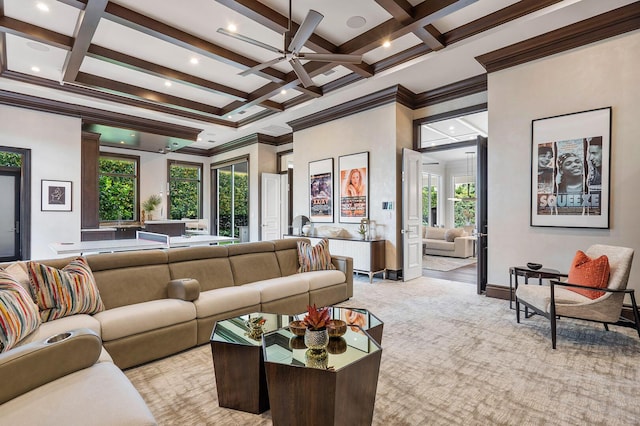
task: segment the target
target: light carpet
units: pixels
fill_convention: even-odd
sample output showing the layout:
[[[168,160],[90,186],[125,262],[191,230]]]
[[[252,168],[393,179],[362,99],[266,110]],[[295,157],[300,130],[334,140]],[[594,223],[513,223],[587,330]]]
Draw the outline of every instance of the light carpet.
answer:
[[[473,285],[423,277],[409,282],[377,281],[370,285],[364,277],[354,282],[355,296],[344,305],[369,309],[385,322],[382,344],[383,350],[373,421],[373,425],[594,425],[637,425],[640,418],[640,340],[635,330],[612,326],[608,333],[598,324],[562,319],[558,325],[558,350],[551,349],[548,320],[536,316],[516,324],[514,311],[509,309],[508,301],[478,296]],[[208,344],[125,372],[147,402],[160,425],[272,425],[270,414],[254,415],[218,407],[211,353]]]
[[[425,255],[423,257],[423,268],[426,269],[446,272],[465,266],[476,263],[477,259],[472,257],[468,258],[458,258],[441,256]]]

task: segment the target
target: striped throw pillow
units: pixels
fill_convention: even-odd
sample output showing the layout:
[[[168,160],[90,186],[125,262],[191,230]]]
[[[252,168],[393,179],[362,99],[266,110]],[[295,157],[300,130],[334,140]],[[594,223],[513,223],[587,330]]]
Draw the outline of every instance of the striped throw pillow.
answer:
[[[61,270],[32,261],[27,264],[31,282],[32,293],[40,311],[41,319],[45,322],[80,313],[93,314],[105,309],[91,270],[86,260],[82,257],[77,257]]]
[[[306,272],[320,270],[332,270],[336,269],[331,261],[331,257],[328,246],[329,243],[327,239],[324,239],[314,246],[304,241],[299,241],[297,245],[299,262],[300,266],[297,272]]]
[[[30,294],[16,281],[12,275],[5,271],[0,269],[0,353],[9,350],[33,331],[37,329],[41,322],[37,306],[33,301]]]

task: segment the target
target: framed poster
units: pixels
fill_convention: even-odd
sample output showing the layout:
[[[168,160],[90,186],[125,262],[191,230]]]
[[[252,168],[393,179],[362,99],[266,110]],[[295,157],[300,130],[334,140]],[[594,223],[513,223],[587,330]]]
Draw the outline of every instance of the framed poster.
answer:
[[[72,211],[72,181],[41,180],[41,211]]]
[[[340,210],[339,221],[346,223],[360,223],[361,219],[368,218],[369,205],[368,186],[369,169],[368,158],[368,152],[353,154],[339,157],[340,200]]]
[[[611,107],[534,120],[532,122],[531,173],[531,226],[571,227],[576,228],[609,228],[611,121]]]
[[[309,162],[310,204],[310,220],[313,222],[334,222],[333,201],[333,158]]]

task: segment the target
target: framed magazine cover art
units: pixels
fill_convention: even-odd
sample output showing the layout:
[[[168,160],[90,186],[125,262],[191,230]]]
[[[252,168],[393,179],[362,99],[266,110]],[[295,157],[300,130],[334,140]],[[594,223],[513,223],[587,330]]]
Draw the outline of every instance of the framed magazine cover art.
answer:
[[[334,222],[333,195],[333,158],[309,162],[310,208],[310,215],[309,217],[312,222]]]
[[[72,181],[44,180],[41,180],[41,211],[64,211],[68,212],[72,211]]]
[[[609,228],[610,188],[611,107],[533,120],[532,125],[531,168],[531,226],[571,227],[576,228]]]
[[[339,178],[340,186],[339,221],[345,223],[360,223],[361,219],[368,218],[369,206],[369,169],[368,152],[363,152],[339,157]]]

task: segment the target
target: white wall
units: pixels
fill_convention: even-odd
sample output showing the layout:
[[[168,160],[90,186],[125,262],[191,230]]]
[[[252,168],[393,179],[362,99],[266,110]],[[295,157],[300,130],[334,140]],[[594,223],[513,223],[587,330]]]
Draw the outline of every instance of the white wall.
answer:
[[[302,215],[309,216],[309,185],[308,166],[309,162],[328,158],[334,158],[334,190],[337,194],[340,156],[369,151],[369,219],[375,221],[377,237],[387,239],[386,266],[390,269],[400,269],[402,265],[398,263],[397,246],[398,225],[397,208],[400,195],[398,184],[398,161],[399,151],[397,145],[397,108],[395,104],[389,104],[313,127],[294,133],[294,149],[295,155],[293,201],[293,216]],[[348,230],[353,236],[357,236],[356,230],[359,224],[340,223],[337,201],[334,209],[335,221],[334,225]],[[382,211],[382,201],[394,201],[394,211]],[[404,135],[407,130],[400,130]]]
[[[630,33],[540,60],[490,74],[488,82],[489,91],[488,224],[488,283],[508,286],[508,268],[529,261],[541,262],[548,267],[566,271],[576,251],[595,243],[627,246],[636,249],[636,259],[631,273],[630,286],[640,291],[640,240],[638,184],[640,180],[640,109],[638,105],[640,93],[640,31]],[[612,107],[611,183],[610,230],[529,227],[531,120],[609,106]]]
[[[79,118],[70,117],[40,112],[31,110],[0,105],[0,145],[14,147],[31,149],[31,259],[54,258],[56,256],[47,245],[52,242],[80,241],[81,201],[80,197],[81,122]],[[72,181],[72,212],[41,212],[41,183],[42,179]]]

